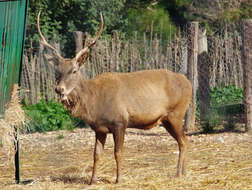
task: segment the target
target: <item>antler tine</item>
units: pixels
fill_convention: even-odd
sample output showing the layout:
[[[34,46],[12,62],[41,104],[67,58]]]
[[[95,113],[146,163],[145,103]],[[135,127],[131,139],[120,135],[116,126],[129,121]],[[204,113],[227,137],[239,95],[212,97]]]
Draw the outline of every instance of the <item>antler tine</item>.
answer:
[[[78,60],[84,52],[88,51],[89,47],[90,48],[95,44],[102,33],[104,24],[102,13],[100,13],[101,22],[100,24],[100,28],[98,32],[91,43],[86,47],[85,47],[77,53],[76,58],[76,60]]]
[[[103,19],[102,13],[100,13],[100,18],[101,20],[100,27],[99,31],[94,38],[94,39],[91,44],[88,45],[89,48],[93,46],[96,42],[102,33],[104,24]]]
[[[57,48],[55,48],[47,42],[41,31],[40,26],[40,17],[41,11],[40,9],[37,19],[37,25],[39,34],[42,40],[42,43],[49,48],[53,50],[57,57],[62,60],[64,59],[59,53],[56,49]]]

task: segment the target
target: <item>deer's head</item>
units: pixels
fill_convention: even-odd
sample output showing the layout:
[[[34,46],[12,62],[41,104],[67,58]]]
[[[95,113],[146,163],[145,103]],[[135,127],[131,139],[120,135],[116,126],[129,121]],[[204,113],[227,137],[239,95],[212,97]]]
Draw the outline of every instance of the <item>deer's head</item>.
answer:
[[[101,20],[100,28],[98,32],[91,43],[90,44],[79,51],[74,58],[71,59],[67,58],[63,58],[57,50],[56,48],[55,48],[47,42],[41,31],[40,26],[40,18],[41,10],[38,15],[37,22],[38,31],[41,38],[41,42],[47,47],[53,51],[53,55],[46,55],[47,60],[52,63],[55,64],[56,68],[57,82],[57,86],[55,90],[60,96],[61,100],[66,100],[68,95],[69,95],[76,86],[78,81],[81,76],[82,75],[80,70],[87,61],[89,55],[90,49],[97,41],[101,34],[103,30],[103,19],[102,14],[100,14]]]

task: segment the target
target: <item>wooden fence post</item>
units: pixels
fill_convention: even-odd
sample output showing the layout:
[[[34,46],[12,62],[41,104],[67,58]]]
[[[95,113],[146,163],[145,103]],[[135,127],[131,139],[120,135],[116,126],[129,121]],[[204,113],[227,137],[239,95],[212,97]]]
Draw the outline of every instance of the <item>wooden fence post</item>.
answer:
[[[83,44],[84,46],[83,42],[84,38],[82,37],[84,36],[82,31],[75,31],[74,33],[74,37],[76,46],[75,53],[78,53],[82,48],[83,50]],[[85,79],[86,78],[87,80],[87,74],[86,70],[87,70],[84,66],[81,71]]]
[[[189,24],[188,33],[188,71],[187,75],[189,80],[191,81],[193,90],[192,91],[192,98],[191,103],[188,110],[185,118],[185,122],[184,127],[185,131],[193,131],[195,127],[194,128],[195,123],[196,103],[196,99],[197,79],[197,65],[198,45],[198,33],[199,23],[197,22],[192,22]]]
[[[243,50],[243,54],[242,59],[244,70],[244,94],[245,114],[245,128],[246,132],[252,132],[252,19],[244,19],[242,25],[242,30]]]
[[[199,83],[198,90],[199,103],[200,119],[202,121],[204,121],[209,113],[210,109],[210,85],[209,81],[210,77],[210,58],[208,54],[208,46],[207,42],[206,29],[203,33],[199,32],[198,41],[198,85]]]
[[[83,47],[83,32],[79,31],[75,31],[74,34],[75,42],[76,46],[75,53],[78,53]]]

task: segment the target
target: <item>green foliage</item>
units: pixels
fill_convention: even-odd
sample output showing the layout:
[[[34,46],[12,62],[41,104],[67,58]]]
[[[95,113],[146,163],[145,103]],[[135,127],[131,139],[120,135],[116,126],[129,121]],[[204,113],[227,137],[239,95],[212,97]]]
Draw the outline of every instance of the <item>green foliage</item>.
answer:
[[[207,28],[208,32],[214,32],[218,31],[221,32],[225,27],[232,29],[239,27],[238,21],[245,18],[252,18],[252,2],[249,0],[240,1],[238,0],[233,0],[231,4],[230,1],[218,0],[158,0],[154,1],[146,0],[136,0],[138,1],[127,0],[128,7],[139,9],[143,8],[145,9],[151,7],[151,5],[162,6],[175,24],[183,28],[188,22],[193,21],[199,21],[201,25]]]
[[[165,8],[168,12],[174,22],[178,25],[182,27],[189,21],[187,17],[187,12],[186,5],[191,3],[191,0],[172,0],[166,1],[168,0],[159,0],[160,4],[165,7]]]
[[[211,98],[211,106],[218,106],[228,104],[242,103],[243,99],[243,89],[241,88],[236,88],[232,85],[227,85],[229,86],[215,87],[210,90]]]
[[[63,56],[70,57],[74,55],[75,47],[73,32],[77,30],[90,33],[93,36],[97,30],[100,22],[99,13],[102,12],[104,17],[105,27],[102,35],[105,37],[112,34],[115,30],[124,36],[131,37],[134,31],[145,32],[150,33],[153,24],[153,34],[157,33],[161,35],[164,40],[173,36],[177,29],[177,26],[185,27],[188,21],[198,21],[211,32],[222,31],[228,25],[232,25],[236,26],[235,22],[243,18],[252,18],[252,5],[250,1],[246,1],[238,2],[232,5],[227,1],[207,0],[204,1],[200,0],[155,0],[92,0],[44,0],[42,1],[30,0],[29,5],[26,47],[33,47],[33,51],[37,50],[39,38],[37,31],[37,17],[39,10],[42,10],[41,21],[41,25],[42,31],[51,43],[54,41],[60,42]]]
[[[28,131],[31,132],[41,132],[57,130],[66,129],[71,130],[75,128],[80,122],[85,123],[80,120],[72,117],[69,114],[60,103],[56,102],[53,100],[47,102],[44,100],[42,100],[36,104],[25,106],[23,107],[26,114],[27,114],[31,121],[28,125]]]
[[[239,7],[235,7],[229,6],[229,2],[223,2],[223,7],[225,7],[224,11],[223,9],[222,19],[226,22],[234,22],[241,20],[239,19],[248,18],[252,18],[252,3],[250,3],[245,1],[241,3]]]
[[[154,7],[149,7],[149,9],[143,8],[133,9],[129,9],[127,13],[128,15],[128,21],[127,34],[132,37],[133,32],[137,31],[141,34],[145,32],[146,32],[147,35],[159,34],[163,40],[168,40],[169,38],[173,38],[175,33],[176,33],[176,27],[171,20],[168,13],[167,12],[163,7],[159,6],[152,6]]]
[[[39,37],[37,29],[37,16],[40,10],[42,10],[42,14],[40,18],[40,23],[42,30],[44,34],[49,40],[50,41],[51,39],[58,40],[62,37],[59,32],[62,28],[62,21],[56,18],[59,14],[62,14],[62,10],[56,8],[55,1],[43,1],[29,0],[28,19],[26,31],[26,37],[27,35],[26,42],[26,47],[30,47],[30,44],[33,43],[33,46],[37,46],[37,44],[40,38]]]
[[[227,120],[226,118],[227,122],[223,124],[225,130],[232,131],[234,131],[236,127],[235,122],[236,122],[234,118],[233,119],[233,115],[229,115],[231,116],[227,116]]]
[[[215,87],[211,89],[210,90],[210,94],[211,98],[210,103],[210,111],[207,117],[201,121],[201,124],[203,131],[207,133],[212,132],[218,127],[222,124],[226,130],[233,130],[235,125],[234,124],[236,119],[235,115],[244,113],[244,107],[242,103],[243,101],[243,89],[241,88],[236,88],[232,85],[227,85],[229,86]],[[197,103],[197,115],[199,116],[198,100]]]
[[[208,133],[210,133],[214,131],[214,129],[222,124],[223,118],[220,114],[219,115],[215,109],[212,109],[207,117],[202,121],[201,120],[201,124],[203,131],[203,132]]]
[[[242,2],[240,8],[240,12],[241,18],[247,19],[252,18],[252,3],[251,1],[249,2],[250,1],[244,2],[246,1]]]
[[[48,0],[38,1],[34,0],[30,0],[29,6],[29,10],[27,30],[27,36],[26,47],[30,47],[30,43],[35,41],[38,43],[37,21],[37,17],[39,10],[42,10],[41,19],[41,28],[43,33],[50,41],[54,40],[59,41],[60,39],[61,46],[66,57],[70,57],[74,55],[75,47],[73,32],[77,30],[89,33],[93,35],[98,31],[100,20],[99,13],[102,12],[103,14],[105,25],[103,35],[110,34],[114,30],[118,30],[124,22],[122,11],[124,6],[125,0],[57,0],[52,1]]]

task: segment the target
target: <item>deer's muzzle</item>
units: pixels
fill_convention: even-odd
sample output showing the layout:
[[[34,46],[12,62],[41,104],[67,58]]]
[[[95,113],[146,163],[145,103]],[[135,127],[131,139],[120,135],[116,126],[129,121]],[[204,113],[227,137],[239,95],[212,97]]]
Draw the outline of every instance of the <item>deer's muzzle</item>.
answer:
[[[64,92],[64,88],[63,88],[59,86],[58,86],[55,88],[55,92],[60,95]]]

